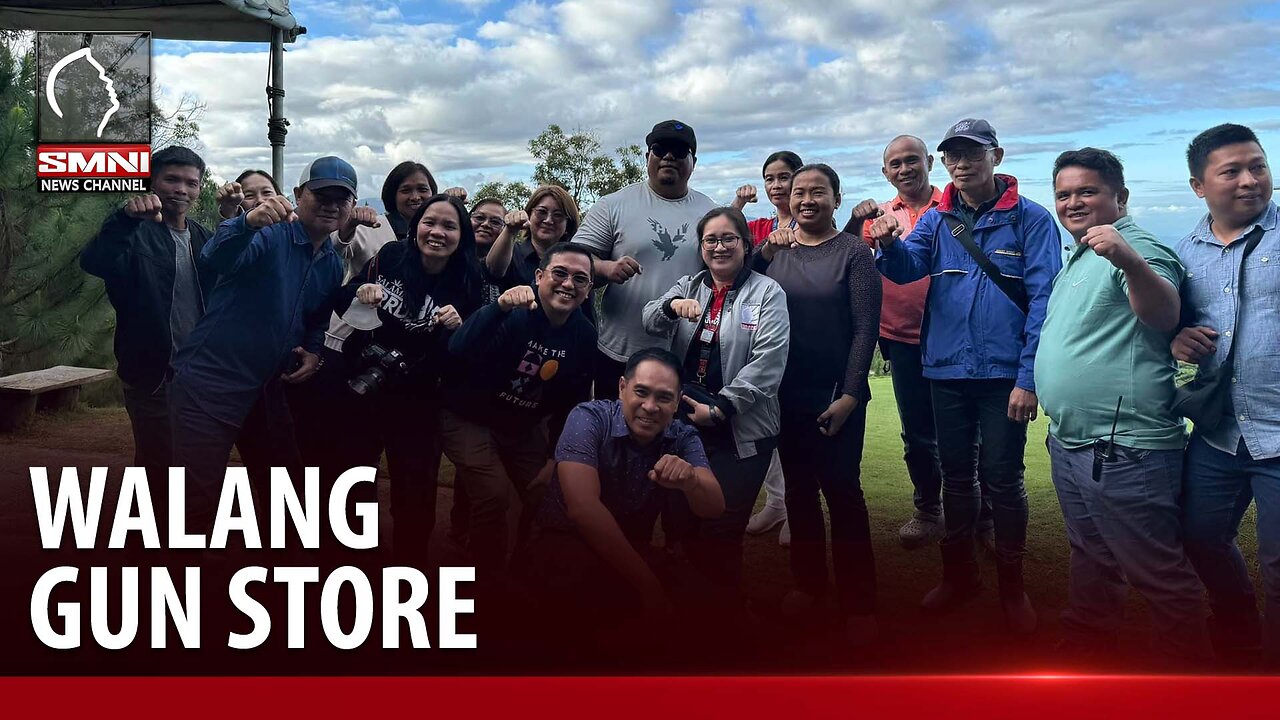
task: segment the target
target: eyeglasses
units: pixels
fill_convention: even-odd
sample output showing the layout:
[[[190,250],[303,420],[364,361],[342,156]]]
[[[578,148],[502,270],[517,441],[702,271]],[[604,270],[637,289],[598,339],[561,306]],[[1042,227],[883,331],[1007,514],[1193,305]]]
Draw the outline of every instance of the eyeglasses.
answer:
[[[552,277],[557,284],[562,284],[566,280],[571,280],[574,287],[579,290],[585,289],[591,286],[592,280],[586,273],[571,273],[562,267],[557,266],[550,269],[549,271]]]
[[[494,215],[487,215],[483,213],[474,213],[470,216],[474,224],[481,226],[487,226],[494,229],[500,229],[504,226],[504,221],[502,217]]]
[[[679,144],[660,143],[653,144],[650,148],[650,152],[655,156],[659,158],[663,158],[670,154],[675,160],[683,160],[691,154],[691,149],[687,146]]]
[[[945,165],[952,166],[956,165],[963,160],[971,163],[975,163],[984,159],[986,153],[994,149],[992,146],[979,146],[956,150],[945,150],[942,154],[942,161]]]
[[[714,248],[717,244],[721,245],[727,249],[731,249],[737,247],[741,240],[741,237],[735,234],[728,234],[720,236],[704,236],[701,241],[704,248]]]
[[[556,223],[562,222],[567,220],[567,214],[560,210],[550,211],[540,206],[533,209],[532,215],[539,221],[544,221],[549,217]]]

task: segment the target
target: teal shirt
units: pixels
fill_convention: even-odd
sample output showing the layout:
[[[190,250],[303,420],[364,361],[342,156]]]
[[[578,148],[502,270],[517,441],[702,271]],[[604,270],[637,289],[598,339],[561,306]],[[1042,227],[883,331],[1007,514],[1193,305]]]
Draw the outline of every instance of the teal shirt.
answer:
[[[1123,396],[1116,427],[1116,444],[1139,449],[1176,449],[1185,446],[1185,423],[1171,411],[1174,394],[1176,365],[1169,346],[1176,331],[1160,332],[1143,324],[1130,307],[1126,279],[1123,272],[1085,246],[1077,245],[1054,282],[1034,367],[1039,399],[1050,420],[1050,433],[1067,448],[1081,447],[1110,436],[1118,399]],[[1179,288],[1186,272],[1176,253],[1126,216],[1113,224],[1122,237],[1147,261],[1155,273]]]

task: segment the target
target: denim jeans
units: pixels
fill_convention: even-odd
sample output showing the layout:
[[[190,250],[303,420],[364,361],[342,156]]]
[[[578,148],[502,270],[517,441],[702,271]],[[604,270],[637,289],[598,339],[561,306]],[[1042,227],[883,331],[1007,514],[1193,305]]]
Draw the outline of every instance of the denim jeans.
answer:
[[[1264,585],[1266,648],[1270,662],[1280,661],[1280,458],[1253,460],[1242,440],[1234,456],[1211,447],[1197,434],[1193,434],[1187,453],[1183,489],[1184,528],[1187,553],[1208,590],[1214,613],[1215,624],[1246,629],[1257,626],[1256,598],[1247,567],[1236,541],[1240,523],[1251,501],[1257,504],[1257,554]]]
[[[1024,481],[1024,454],[1028,426],[1008,420],[1007,412],[1009,397],[1014,387],[1013,379],[989,379],[985,380],[935,380],[931,383],[937,440],[943,481],[943,502],[946,532],[945,543],[973,542],[981,514],[983,492],[978,482],[979,472],[985,478],[991,499],[997,552],[1005,561],[1019,558],[1025,553],[1028,510]]]
[[[1093,478],[1096,451],[1094,445],[1069,450],[1051,436],[1048,441],[1053,481],[1063,514],[1070,546],[1069,603],[1061,618],[1065,637],[1083,645],[1112,646],[1123,621],[1128,585],[1139,591],[1147,602],[1152,618],[1152,647],[1162,655],[1177,661],[1204,662],[1212,657],[1203,602],[1203,588],[1183,549],[1180,502],[1183,449],[1143,450],[1114,446],[1112,459],[1102,461],[1098,478]]]
[[[814,596],[822,596],[827,584],[826,531],[819,495],[826,499],[831,525],[832,554],[839,608],[847,615],[869,615],[876,610],[876,578],[867,504],[859,481],[866,422],[866,404],[861,402],[835,436],[827,437],[819,431],[816,414],[783,411],[778,451],[786,479],[786,505],[792,536],[790,555],[792,571],[799,589]]]

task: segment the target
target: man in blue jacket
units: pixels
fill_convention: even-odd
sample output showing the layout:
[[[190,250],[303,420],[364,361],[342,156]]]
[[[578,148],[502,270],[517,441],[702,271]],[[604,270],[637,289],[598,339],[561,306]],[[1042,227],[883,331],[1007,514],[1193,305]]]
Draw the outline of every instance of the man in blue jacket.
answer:
[[[1053,280],[1062,265],[1060,235],[1048,210],[1018,194],[1016,178],[993,172],[1004,156],[991,125],[983,119],[963,119],[950,128],[938,148],[951,180],[938,207],[926,213],[904,239],[898,219],[890,213],[877,218],[868,233],[879,245],[877,266],[893,282],[906,283],[932,275],[922,328],[923,376],[930,379],[941,468],[946,535],[941,544],[944,567],[943,583],[926,594],[921,605],[928,611],[946,611],[975,596],[980,586],[973,536],[982,501],[977,478],[979,438],[984,448],[980,459],[993,503],[1001,604],[1010,630],[1021,635],[1035,630],[1036,615],[1023,589],[1022,559],[1025,552],[1028,512],[1023,477],[1027,423],[1036,417],[1034,361]],[[971,237],[972,251],[963,242]]]
[[[171,449],[167,378],[171,359],[204,312],[206,295],[212,291],[216,277],[208,268],[198,268],[196,258],[209,238],[209,231],[186,214],[198,199],[205,163],[199,155],[188,149],[171,145],[152,156],[151,193],[130,198],[121,209],[109,216],[98,233],[81,252],[80,263],[85,271],[104,280],[109,299],[116,312],[115,353],[134,440],[133,465],[146,468],[154,495],[162,494],[171,462]]]
[[[174,358],[170,402],[175,464],[187,467],[188,515],[195,532],[213,520],[230,451],[242,427],[260,441],[263,458],[246,459],[246,465],[279,466],[291,468],[299,482],[300,462],[282,383],[304,382],[316,372],[335,291],[340,287],[344,269],[328,236],[346,222],[356,199],[356,172],[349,164],[337,157],[322,157],[306,166],[295,192],[297,208],[280,196],[265,199],[250,212],[223,222],[201,253],[199,261],[221,277],[209,300],[208,309]]]

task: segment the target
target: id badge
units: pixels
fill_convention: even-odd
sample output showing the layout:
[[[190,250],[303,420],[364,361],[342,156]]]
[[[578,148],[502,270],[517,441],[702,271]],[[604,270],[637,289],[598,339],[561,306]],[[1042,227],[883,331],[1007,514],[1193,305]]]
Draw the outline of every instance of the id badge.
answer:
[[[714,340],[715,336],[715,332],[712,330],[704,328],[701,333],[700,338],[701,342],[709,344]]]

